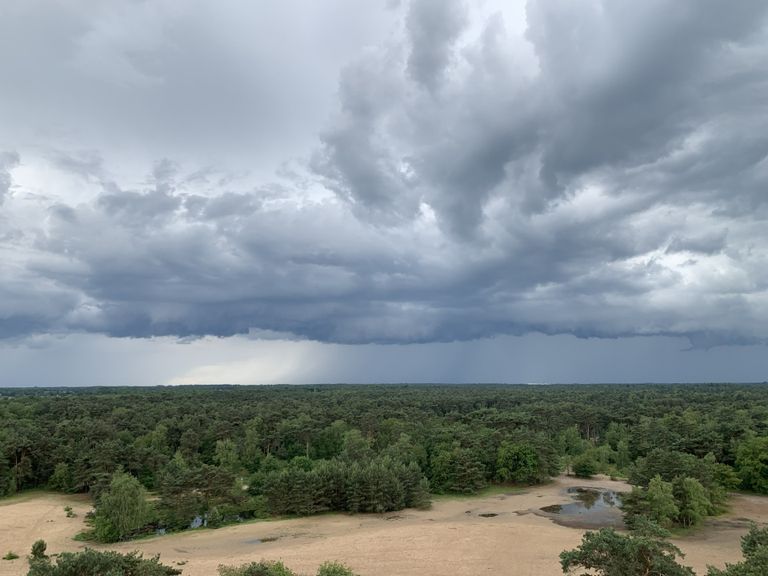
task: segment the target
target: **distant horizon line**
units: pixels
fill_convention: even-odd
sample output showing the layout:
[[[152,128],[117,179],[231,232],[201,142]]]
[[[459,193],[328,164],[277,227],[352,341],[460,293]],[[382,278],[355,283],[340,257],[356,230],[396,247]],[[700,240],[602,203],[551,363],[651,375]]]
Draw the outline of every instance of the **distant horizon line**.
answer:
[[[487,382],[480,381],[472,382],[410,382],[406,381],[394,382],[337,382],[291,383],[287,382],[275,383],[255,383],[251,384],[221,383],[169,384],[154,384],[112,385],[108,384],[75,386],[59,385],[35,385],[31,386],[17,385],[0,385],[1,390],[95,389],[143,388],[188,388],[247,387],[278,387],[349,386],[511,386],[610,386],[670,386],[691,385],[695,386],[718,385],[768,385],[768,381],[645,381],[623,382],[590,382],[586,381],[574,382]]]

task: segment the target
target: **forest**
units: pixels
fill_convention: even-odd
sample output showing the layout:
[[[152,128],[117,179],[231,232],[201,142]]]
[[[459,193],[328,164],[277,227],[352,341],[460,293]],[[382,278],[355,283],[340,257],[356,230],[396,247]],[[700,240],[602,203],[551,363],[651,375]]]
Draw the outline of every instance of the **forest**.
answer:
[[[635,489],[623,501],[628,526],[643,526],[647,518],[661,529],[691,528],[723,508],[730,490],[768,493],[768,388],[762,385],[709,384],[705,385],[583,385],[565,386],[455,385],[217,386],[205,387],[0,389],[0,495],[38,488],[91,495],[95,507],[85,539],[106,542],[126,540],[146,534],[216,526],[273,516],[309,515],[326,511],[383,512],[410,507],[428,507],[433,494],[453,493],[470,494],[493,484],[526,485],[544,482],[562,472],[586,477],[600,473],[628,479]]]

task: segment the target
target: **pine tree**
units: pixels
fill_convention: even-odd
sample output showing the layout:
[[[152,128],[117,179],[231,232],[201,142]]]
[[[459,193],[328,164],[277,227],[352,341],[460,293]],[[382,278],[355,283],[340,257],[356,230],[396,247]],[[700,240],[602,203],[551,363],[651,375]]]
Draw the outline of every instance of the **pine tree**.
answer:
[[[0,447],[0,497],[12,494],[15,490],[15,485],[13,477],[2,447]]]
[[[481,489],[486,485],[484,468],[482,464],[469,449],[455,448],[453,456],[453,468],[452,481],[449,489],[454,492],[469,493],[473,493]]]
[[[272,515],[283,515],[289,513],[289,496],[288,473],[285,471],[274,471],[267,473],[264,477],[262,491],[267,500],[268,509]]]
[[[346,508],[349,512],[355,513],[365,511],[366,495],[367,488],[366,483],[366,479],[363,468],[358,462],[350,464],[347,476],[347,482],[346,493],[347,495]]]
[[[680,565],[676,559],[683,554],[678,548],[665,540],[669,533],[647,520],[640,520],[636,532],[628,536],[621,535],[611,528],[605,528],[595,532],[587,532],[583,537],[581,545],[576,549],[562,552],[560,556],[563,573],[572,574],[574,570],[587,569],[589,574],[604,576],[638,576],[642,575],[685,576],[696,576],[691,568]]]

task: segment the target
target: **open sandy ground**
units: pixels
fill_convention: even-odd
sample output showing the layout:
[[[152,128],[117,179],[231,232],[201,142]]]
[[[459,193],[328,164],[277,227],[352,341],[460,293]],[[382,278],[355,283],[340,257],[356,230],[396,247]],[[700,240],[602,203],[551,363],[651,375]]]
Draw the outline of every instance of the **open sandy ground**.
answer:
[[[323,560],[341,560],[363,576],[475,576],[485,574],[501,574],[509,576],[554,576],[560,574],[558,552],[578,545],[585,530],[557,525],[547,518],[529,512],[543,506],[571,501],[562,491],[569,486],[596,486],[626,492],[628,485],[603,479],[585,481],[562,477],[549,485],[531,488],[524,493],[438,500],[430,511],[409,510],[383,515],[326,515],[309,518],[250,523],[213,530],[199,530],[104,547],[122,551],[138,550],[147,555],[159,554],[165,563],[183,562],[183,576],[215,576],[219,564],[238,564],[261,559],[281,559],[294,570],[312,574]],[[90,507],[87,498],[38,493],[0,502],[0,556],[11,549],[23,557],[15,561],[0,561],[0,576],[19,576],[26,573],[26,555],[35,539],[45,538],[50,554],[84,547],[71,538],[83,528],[82,517]],[[732,498],[730,511],[689,536],[674,541],[686,554],[686,562],[703,575],[707,564],[719,565],[740,560],[739,538],[748,530],[746,519],[768,522],[768,498],[738,495]],[[68,519],[62,507],[70,505],[79,516]],[[482,513],[496,513],[496,517],[484,518]]]

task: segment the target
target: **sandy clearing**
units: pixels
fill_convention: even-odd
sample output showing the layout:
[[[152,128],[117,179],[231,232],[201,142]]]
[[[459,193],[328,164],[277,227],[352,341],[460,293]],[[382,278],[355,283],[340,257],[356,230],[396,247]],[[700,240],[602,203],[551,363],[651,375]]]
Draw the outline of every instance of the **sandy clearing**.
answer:
[[[709,519],[703,528],[686,537],[675,539],[674,543],[679,546],[686,555],[686,563],[694,567],[698,573],[703,574],[707,565],[723,567],[726,562],[732,563],[741,560],[740,539],[748,530],[751,520],[760,524],[768,522],[768,497],[749,495],[734,495],[730,498],[728,512],[718,517]]]
[[[528,512],[546,505],[569,502],[569,497],[562,493],[568,486],[591,486],[623,491],[629,489],[626,484],[603,479],[586,481],[562,477],[549,485],[530,488],[526,493],[440,500],[428,511],[410,510],[383,515],[326,515],[310,518],[259,522],[211,530],[200,530],[105,547],[121,551],[139,550],[146,555],[160,554],[165,563],[185,562],[183,576],[215,576],[218,564],[239,564],[260,559],[280,559],[295,570],[312,573],[323,560],[341,560],[364,576],[425,576],[497,574],[512,576],[544,576],[560,574],[558,552],[578,545],[584,530],[560,526],[548,519]],[[83,546],[70,538],[82,528],[82,516],[88,509],[88,499],[38,493],[30,498],[6,501],[0,505],[0,555],[9,549],[25,555],[35,539],[42,537],[49,541],[49,551],[76,550]],[[687,554],[686,562],[703,575],[707,564],[721,565],[740,559],[739,538],[747,531],[746,517],[761,522],[768,521],[768,499],[754,496],[735,496],[727,514],[709,522],[705,528],[692,535],[675,541]],[[25,574],[26,561],[21,559],[11,562],[0,561],[0,576],[19,576]],[[79,518],[66,519],[62,506],[72,505]],[[481,513],[496,513],[496,517],[482,518]]]
[[[16,497],[0,500],[0,557],[12,550],[21,557],[13,561],[0,560],[0,576],[13,576],[26,573],[27,562],[25,557],[29,552],[33,543],[38,539],[45,538],[49,553],[77,549],[80,545],[71,538],[84,528],[83,517],[91,508],[91,502],[88,497],[35,492]],[[64,506],[71,506],[77,517],[67,518]]]

